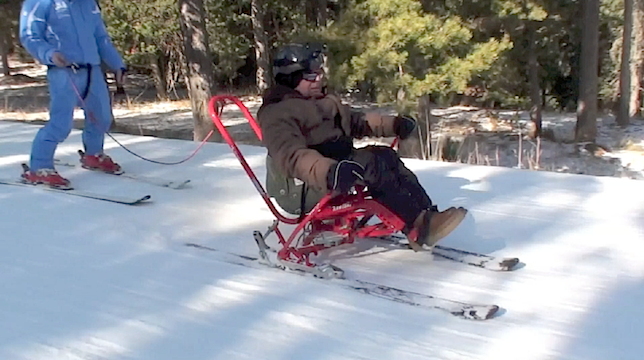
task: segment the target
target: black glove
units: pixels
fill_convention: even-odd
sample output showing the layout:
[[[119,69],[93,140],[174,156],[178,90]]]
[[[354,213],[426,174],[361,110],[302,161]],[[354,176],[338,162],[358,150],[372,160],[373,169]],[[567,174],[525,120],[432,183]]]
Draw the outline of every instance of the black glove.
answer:
[[[346,160],[342,160],[329,169],[327,177],[327,188],[333,191],[338,191],[342,193],[348,193],[352,186],[357,183],[363,182],[365,169],[362,165],[354,161]]]
[[[398,115],[394,120],[394,131],[399,138],[403,140],[409,137],[412,133],[416,127],[416,120],[410,116],[404,115]]]
[[[126,95],[126,93],[124,89],[124,87],[119,84],[117,84],[115,95]]]

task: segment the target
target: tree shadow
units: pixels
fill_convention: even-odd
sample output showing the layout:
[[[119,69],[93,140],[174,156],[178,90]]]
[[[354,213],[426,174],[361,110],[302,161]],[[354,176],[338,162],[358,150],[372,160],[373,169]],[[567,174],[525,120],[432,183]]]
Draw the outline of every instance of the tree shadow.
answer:
[[[644,289],[641,278],[635,279],[623,273],[619,280],[615,279],[616,284],[607,287],[592,306],[578,309],[583,313],[575,324],[569,337],[569,341],[558,351],[563,358],[579,357],[586,359],[604,359],[608,358],[631,359],[639,359],[644,348],[640,335],[644,332],[644,326],[641,320],[644,313],[641,309],[641,305],[644,300]]]
[[[445,262],[428,263],[426,257],[407,252],[389,252],[368,257],[341,259],[350,276],[418,292],[481,303],[498,303],[506,312],[483,324],[454,319],[451,315],[389,302],[339,288],[331,283],[282,273],[225,264],[213,254],[196,253],[182,245],[187,239],[242,254],[257,254],[251,230],[272,223],[271,214],[228,147],[222,144],[207,144],[189,163],[165,167],[131,158],[114,143],[109,150],[129,169],[160,176],[190,176],[194,182],[189,192],[158,189],[77,170],[70,171],[80,184],[89,188],[153,192],[155,206],[140,208],[106,205],[47,194],[36,196],[29,191],[0,190],[0,201],[8,205],[0,222],[3,234],[13,234],[1,253],[3,294],[0,298],[0,312],[7,317],[0,344],[0,358],[50,358],[58,356],[175,359],[249,358],[280,359],[341,357],[378,359],[439,357],[457,351],[462,358],[500,358],[518,338],[514,335],[535,335],[520,343],[532,354],[561,352],[569,357],[584,355],[591,359],[614,352],[626,356],[639,353],[639,344],[607,334],[613,314],[624,324],[628,319],[616,309],[626,309],[630,316],[639,314],[629,299],[640,300],[639,283],[628,283],[630,271],[614,269],[627,265],[641,277],[636,240],[642,225],[615,223],[624,213],[643,214],[641,202],[616,209],[612,188],[622,187],[632,203],[640,200],[637,184],[587,177],[432,163],[413,163],[415,171],[438,205],[462,205],[472,210],[465,223],[441,243],[493,254],[511,253],[528,260],[523,272],[502,274]],[[136,137],[123,136],[133,150],[167,162],[191,153],[197,144],[178,140],[148,140],[138,143]],[[265,177],[265,148],[242,145],[242,151],[260,180]],[[629,226],[636,228],[628,235],[633,240],[631,249],[606,236]],[[28,152],[28,141],[1,147],[18,155]],[[597,309],[610,311],[595,320],[578,316]],[[562,338],[561,342],[537,341],[550,335]],[[596,286],[617,281],[627,282],[622,287]],[[609,346],[612,339],[632,353]],[[605,260],[606,248],[620,255]],[[602,335],[607,337],[597,342],[604,351],[592,345]],[[592,293],[593,301],[583,301]]]

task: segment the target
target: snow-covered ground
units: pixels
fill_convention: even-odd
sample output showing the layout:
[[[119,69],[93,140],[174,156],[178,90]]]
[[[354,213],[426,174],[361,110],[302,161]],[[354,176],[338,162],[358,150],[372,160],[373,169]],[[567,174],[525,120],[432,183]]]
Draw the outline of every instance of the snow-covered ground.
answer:
[[[191,242],[248,255],[257,254],[251,231],[264,230],[273,222],[271,214],[226,144],[209,143],[191,160],[178,166],[163,166],[141,161],[108,140],[106,150],[130,172],[173,179],[192,179],[190,187],[178,191],[74,168],[58,169],[80,189],[123,195],[151,194],[153,202],[135,207],[90,200],[31,188],[0,186],[0,360],[91,359],[210,359],[339,359],[546,360],[639,360],[644,352],[644,260],[644,182],[634,180],[405,159],[439,206],[462,205],[471,210],[464,224],[441,243],[494,255],[518,256],[526,266],[511,273],[498,273],[436,259],[424,254],[404,250],[358,253],[360,243],[330,257],[351,276],[422,293],[475,302],[500,304],[501,315],[485,322],[462,320],[447,314],[359,294],[328,282],[267,269],[253,269],[220,261],[218,254],[185,247]],[[18,177],[38,127],[19,123],[0,122],[0,178]],[[187,156],[198,146],[195,142],[116,134],[129,149],[154,160],[175,161]],[[264,148],[242,145],[242,151],[260,179],[264,178]],[[81,135],[76,130],[59,149],[57,158],[75,163]]]

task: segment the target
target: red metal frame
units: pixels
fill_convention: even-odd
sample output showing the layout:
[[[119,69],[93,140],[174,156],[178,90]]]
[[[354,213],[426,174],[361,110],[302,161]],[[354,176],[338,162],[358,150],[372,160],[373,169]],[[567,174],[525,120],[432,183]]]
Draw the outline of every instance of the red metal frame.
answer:
[[[330,193],[324,196],[309,213],[301,219],[288,217],[281,214],[271,200],[222,122],[220,117],[224,107],[230,103],[234,103],[242,112],[248,121],[259,140],[263,139],[260,127],[247,108],[239,99],[231,95],[218,95],[212,97],[209,103],[209,112],[214,124],[240,162],[253,184],[262,197],[277,220],[276,224],[271,228],[275,232],[282,247],[278,252],[278,257],[282,260],[313,266],[309,259],[310,254],[315,254],[324,249],[344,244],[352,243],[356,238],[377,237],[387,236],[402,229],[404,225],[403,221],[389,210],[370,197],[368,192],[358,188],[356,194],[334,196]],[[338,241],[331,244],[325,244],[315,243],[315,238],[324,233],[332,233],[339,237]],[[297,226],[286,240],[279,228],[279,222]],[[367,226],[367,222],[376,215],[381,222]],[[292,243],[297,239],[296,245]],[[302,232],[303,236],[298,236]]]

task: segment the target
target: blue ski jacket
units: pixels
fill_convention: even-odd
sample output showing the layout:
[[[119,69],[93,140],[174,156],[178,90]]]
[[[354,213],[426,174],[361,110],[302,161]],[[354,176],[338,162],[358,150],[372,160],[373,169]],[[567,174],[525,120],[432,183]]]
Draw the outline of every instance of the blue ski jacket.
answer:
[[[61,52],[68,62],[78,64],[100,65],[103,61],[113,71],[125,69],[125,65],[119,53],[114,47],[105,27],[100,10],[95,0],[26,0],[23,4],[20,19],[20,39],[22,44],[33,57],[44,65],[54,65],[52,61],[52,54],[56,51]]]

